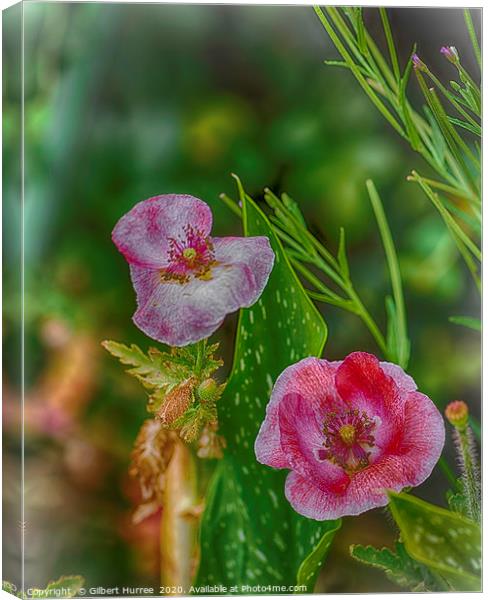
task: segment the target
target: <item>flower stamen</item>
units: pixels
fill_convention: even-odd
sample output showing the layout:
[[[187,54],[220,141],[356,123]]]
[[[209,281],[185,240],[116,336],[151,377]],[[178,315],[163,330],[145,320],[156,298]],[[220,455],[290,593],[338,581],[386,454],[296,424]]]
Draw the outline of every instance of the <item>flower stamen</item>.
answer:
[[[179,283],[187,283],[193,277],[205,279],[211,279],[211,268],[215,263],[215,259],[212,242],[210,238],[205,236],[202,231],[195,229],[191,225],[187,225],[184,229],[184,236],[177,238],[170,238],[168,254],[169,264],[166,268],[161,271],[161,281],[173,281]]]
[[[372,433],[377,423],[364,412],[354,409],[340,414],[333,412],[328,413],[324,421],[323,431],[325,438],[324,449],[319,450],[319,459],[333,462],[341,467],[349,474],[362,470],[369,465],[369,457],[371,453],[364,448],[374,448],[374,437]]]

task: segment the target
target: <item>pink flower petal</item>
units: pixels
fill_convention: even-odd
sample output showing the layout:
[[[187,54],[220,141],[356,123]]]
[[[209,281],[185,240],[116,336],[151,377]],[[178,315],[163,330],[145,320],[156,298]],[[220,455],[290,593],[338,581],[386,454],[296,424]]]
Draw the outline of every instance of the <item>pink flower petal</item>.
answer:
[[[266,417],[261,426],[255,444],[255,451],[258,462],[276,468],[290,468],[287,460],[281,449],[278,412],[279,404],[285,395],[291,393],[299,393],[310,399],[321,411],[323,400],[329,398],[339,403],[335,390],[334,375],[340,362],[331,362],[313,357],[309,357],[302,360],[297,363],[286,368],[278,378],[274,386],[271,397],[266,409]]]
[[[160,195],[138,203],[119,220],[112,233],[112,238],[116,246],[130,264],[155,269],[167,266],[168,260],[169,240],[185,237],[185,228],[189,225],[201,232],[205,237],[209,235],[212,224],[212,214],[207,204],[197,198],[187,195]]]
[[[227,237],[225,238],[213,238],[215,258],[218,263],[224,264],[233,264],[242,263],[248,266],[251,270],[255,279],[255,291],[249,298],[248,303],[242,306],[249,306],[254,303],[261,294],[267,282],[274,263],[274,254],[267,237]]]
[[[290,468],[287,458],[281,447],[279,424],[279,404],[271,405],[271,401],[268,405],[266,417],[261,426],[255,441],[254,449],[258,462],[277,469]]]
[[[331,507],[328,500],[329,496],[316,486],[310,480],[305,478],[297,472],[291,471],[287,477],[285,484],[285,495],[287,499],[296,512],[306,517],[320,521],[329,520],[336,518],[331,511]]]
[[[315,411],[311,401],[296,393],[290,393],[285,396],[280,403],[279,410],[279,422],[281,446],[291,468],[300,474],[312,480],[317,487],[325,491],[332,490],[336,491],[343,490],[348,483],[349,479],[342,469],[327,460],[318,460],[319,452],[323,447],[324,437],[322,431],[321,417]]]
[[[354,352],[347,356],[337,370],[336,379],[337,390],[343,400],[349,404],[351,408],[366,412],[370,418],[379,418],[379,423],[375,430],[375,445],[385,452],[390,451],[398,442],[403,422],[403,414],[404,396],[395,382],[381,367],[377,358],[370,354],[363,352]]]
[[[219,265],[212,268],[211,279],[202,279],[194,278],[185,283],[162,281],[158,271],[131,265],[131,277],[137,294],[138,308],[134,316],[134,322],[142,331],[154,339],[172,346],[183,346],[210,336],[221,324],[226,314],[248,304],[251,299],[259,295],[253,273],[244,263],[231,265]]]
[[[397,385],[402,392],[407,392],[414,391],[418,388],[412,377],[405,373],[401,367],[393,363],[387,362],[380,362],[380,366],[385,373],[394,380]]]
[[[318,520],[330,520],[346,516],[354,516],[376,507],[385,506],[389,501],[385,490],[389,489],[399,491],[408,484],[403,483],[403,469],[401,459],[387,456],[379,463],[356,474],[352,477],[348,486],[344,486],[343,493],[335,493],[331,491],[324,491],[317,486],[315,480],[302,476],[296,471],[292,471],[286,480],[285,495],[297,512],[305,516]]]
[[[434,403],[426,396],[418,392],[411,392],[406,396],[404,429],[403,438],[399,448],[399,454],[401,458],[405,474],[408,474],[408,482],[404,485],[417,486],[428,478],[441,455],[445,440],[445,430],[443,418]]]

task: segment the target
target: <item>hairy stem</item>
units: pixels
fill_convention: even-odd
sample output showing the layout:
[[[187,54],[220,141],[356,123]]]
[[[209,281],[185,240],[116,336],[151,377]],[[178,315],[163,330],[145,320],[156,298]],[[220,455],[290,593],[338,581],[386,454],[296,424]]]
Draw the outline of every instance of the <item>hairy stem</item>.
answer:
[[[479,477],[475,447],[471,430],[469,426],[457,427],[454,431],[454,438],[461,462],[463,474],[462,481],[468,509],[469,515],[474,521],[479,522],[481,513],[480,502],[480,496]]]

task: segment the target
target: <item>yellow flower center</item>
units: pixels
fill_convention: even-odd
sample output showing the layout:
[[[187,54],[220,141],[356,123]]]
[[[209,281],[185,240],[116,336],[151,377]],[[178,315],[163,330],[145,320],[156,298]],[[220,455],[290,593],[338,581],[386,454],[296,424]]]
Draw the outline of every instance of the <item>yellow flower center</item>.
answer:
[[[351,446],[354,444],[356,436],[356,430],[354,426],[350,424],[341,426],[339,430],[339,434],[341,439],[347,446]]]
[[[183,256],[186,260],[191,261],[196,258],[197,253],[195,249],[191,247],[187,247],[189,248],[184,249],[182,255],[183,253]]]

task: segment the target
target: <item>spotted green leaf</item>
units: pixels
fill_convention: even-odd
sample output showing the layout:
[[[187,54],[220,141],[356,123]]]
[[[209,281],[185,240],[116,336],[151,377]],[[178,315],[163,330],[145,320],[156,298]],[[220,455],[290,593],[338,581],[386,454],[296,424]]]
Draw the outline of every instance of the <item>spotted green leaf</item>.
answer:
[[[410,556],[439,574],[457,591],[475,591],[481,589],[481,531],[477,524],[458,514],[436,506],[404,493],[398,494],[390,492],[390,509],[400,529],[405,547]]]
[[[305,559],[300,566],[297,576],[297,585],[300,587],[306,587],[308,592],[313,592],[313,583],[315,582],[316,576],[322,565],[327,555],[333,541],[335,534],[341,526],[341,520],[337,520],[330,523],[336,523],[331,528],[326,531],[316,546],[312,551]]]
[[[267,236],[275,253],[275,263],[267,286],[256,304],[240,313],[232,372],[219,407],[220,432],[226,437],[227,449],[224,457],[220,462],[209,493],[201,530],[201,562],[196,582],[199,586],[223,584],[233,593],[251,593],[254,586],[278,586],[267,591],[281,592],[294,591],[289,587],[297,584],[297,572],[304,590],[312,590],[321,561],[340,522],[318,522],[301,517],[290,506],[284,495],[285,472],[259,464],[255,459],[254,444],[274,382],[285,367],[309,355],[320,355],[326,339],[327,329],[323,320],[305,293],[266,217],[241,188],[244,231],[249,236]]]

